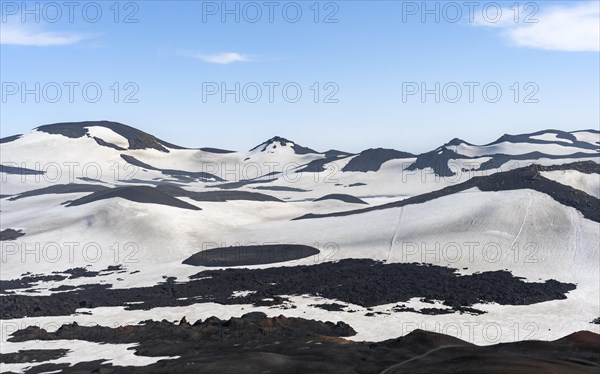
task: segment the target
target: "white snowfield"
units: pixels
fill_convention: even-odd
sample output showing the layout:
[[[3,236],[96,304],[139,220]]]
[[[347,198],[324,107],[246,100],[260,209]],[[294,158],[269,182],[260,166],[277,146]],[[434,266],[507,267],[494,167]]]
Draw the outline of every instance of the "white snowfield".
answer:
[[[282,173],[266,178],[267,182],[238,186],[234,190],[256,192],[277,197],[284,202],[233,200],[225,202],[201,202],[185,197],[177,198],[203,210],[192,210],[113,198],[67,208],[63,203],[91,194],[87,192],[33,196],[14,200],[2,197],[0,229],[21,229],[26,235],[2,243],[1,280],[17,279],[27,272],[47,275],[79,266],[98,271],[113,265],[122,265],[126,272],[39,283],[33,287],[37,294],[15,288],[16,295],[51,295],[51,288],[95,283],[110,284],[115,288],[151,286],[163,281],[165,276],[174,276],[180,282],[208,267],[183,265],[181,261],[206,248],[253,244],[294,243],[310,245],[322,251],[319,255],[289,262],[248,266],[252,268],[307,265],[353,258],[368,258],[397,263],[429,263],[458,269],[463,274],[506,269],[532,283],[552,279],[578,285],[565,299],[521,306],[490,304],[472,306],[486,312],[482,315],[458,314],[433,315],[390,311],[396,304],[378,306],[371,309],[384,313],[366,317],[367,308],[308,295],[290,295],[294,309],[200,303],[189,306],[126,311],[122,306],[79,310],[92,313],[53,317],[29,317],[2,321],[2,353],[24,349],[69,348],[68,356],[51,362],[77,362],[104,357],[116,365],[146,365],[162,359],[134,356],[129,345],[101,345],[83,342],[6,342],[15,326],[43,325],[52,330],[65,323],[112,325],[136,324],[146,319],[189,320],[238,317],[251,311],[329,321],[345,321],[358,332],[353,340],[379,341],[405,335],[417,328],[449,334],[477,344],[491,344],[526,339],[557,339],[580,329],[600,333],[600,325],[589,323],[600,315],[600,225],[545,194],[531,190],[488,192],[471,189],[418,204],[339,217],[292,220],[305,214],[348,211],[405,199],[526,163],[556,165],[587,160],[598,162],[598,151],[556,137],[555,133],[532,136],[533,143],[502,142],[492,146],[447,146],[461,155],[489,160],[489,154],[520,155],[537,151],[552,157],[505,163],[500,169],[484,170],[467,165],[474,160],[456,160],[458,174],[451,177],[437,177],[432,169],[408,170],[415,158],[393,159],[383,163],[377,172],[342,172],[354,155],[327,162],[325,171],[294,173],[309,162],[326,158],[322,153],[297,154],[291,145],[269,144],[249,152],[219,153],[198,150],[172,149],[167,153],[152,149],[122,151],[97,144],[92,137],[71,138],[34,131],[0,146],[1,165],[36,169],[36,165],[59,164],[57,177],[28,175],[2,173],[2,196],[68,183],[112,186],[151,185],[167,181],[191,191],[222,191],[220,184],[262,177],[273,171]],[[600,198],[600,175],[569,170],[542,172],[542,176]],[[129,155],[155,168],[211,173],[226,181],[181,181],[157,170],[130,166],[120,155]],[[96,126],[88,128],[90,135],[125,149],[128,145],[127,139],[107,128]],[[348,203],[338,200],[312,201],[322,196],[336,193],[359,197],[370,205]],[[598,146],[598,134],[588,130],[570,133],[579,141]],[[321,302],[336,302],[348,305],[342,312],[331,312],[310,305]],[[33,364],[3,365],[3,370],[22,371]],[[414,299],[404,305],[418,309],[433,306]],[[565,156],[577,153],[591,154],[589,158],[574,159]],[[244,296],[247,290],[238,290],[232,297]]]
[[[542,172],[542,176],[555,181],[585,192],[600,199],[600,174],[587,174],[574,170],[557,170],[555,171],[546,171]]]

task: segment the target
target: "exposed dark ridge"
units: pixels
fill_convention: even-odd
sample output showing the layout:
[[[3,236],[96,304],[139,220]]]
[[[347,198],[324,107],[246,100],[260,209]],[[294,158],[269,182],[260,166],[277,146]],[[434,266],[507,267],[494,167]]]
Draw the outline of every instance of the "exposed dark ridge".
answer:
[[[447,143],[443,145],[446,146],[457,146],[463,144],[473,146],[473,144],[467,142],[462,139],[458,138],[454,138]]]
[[[23,136],[21,135],[23,134],[17,134],[19,135],[7,136],[9,137],[0,138],[0,144],[8,143],[16,140]]]
[[[215,148],[207,147],[203,147],[205,148],[200,148],[201,151],[218,154],[225,154],[236,153],[236,151],[226,150]]]
[[[291,192],[308,192],[311,190],[307,190],[299,188],[294,187],[282,186],[255,186],[257,187],[252,187],[253,189],[262,190],[278,191]]]
[[[0,319],[61,315],[71,315],[79,308],[93,308],[109,306],[124,306],[128,310],[147,310],[158,307],[175,306],[185,306],[208,302],[228,305],[251,304],[258,306],[272,306],[285,307],[290,302],[284,295],[311,295],[367,307],[408,301],[416,297],[440,301],[457,313],[485,313],[471,308],[476,303],[497,303],[501,305],[528,305],[551,300],[565,299],[568,292],[577,287],[573,284],[550,280],[535,282],[525,281],[507,271],[491,271],[466,275],[459,274],[457,269],[441,266],[410,263],[393,263],[387,264],[367,259],[345,259],[338,262],[324,262],[313,265],[284,266],[261,269],[230,268],[223,270],[204,270],[190,277],[188,281],[175,282],[173,278],[169,278],[163,283],[153,286],[133,288],[110,288],[111,284],[94,284],[82,285],[80,290],[65,291],[48,296],[19,295],[11,294],[0,297]],[[239,290],[250,291],[247,295],[232,297]],[[230,249],[232,255],[236,253],[236,247]],[[243,256],[246,252],[239,250],[239,256]]]
[[[310,154],[312,153],[317,154],[320,153],[310,148],[301,146],[287,139],[277,136],[276,136],[260,144],[250,150],[250,151],[254,151],[260,149],[261,153],[265,151],[269,145],[277,143],[281,146],[286,146],[291,143],[293,144],[292,148],[296,154],[302,155],[305,154]],[[274,145],[277,146],[277,144]]]
[[[229,182],[221,184],[210,186],[213,187],[223,189],[235,189],[243,187],[248,185],[255,184],[260,184],[274,182],[275,178],[271,179],[259,179],[245,180],[233,182]]]
[[[214,267],[231,266],[243,266],[267,264],[290,261],[317,255],[321,252],[317,249],[309,246],[292,244],[279,244],[275,245],[258,245],[227,247],[213,248],[201,251],[184,260],[183,264],[198,266]]]
[[[314,160],[306,164],[303,168],[296,170],[296,173],[309,172],[317,173],[326,170],[325,165],[336,160],[342,159],[352,155],[353,154],[339,151],[332,150],[325,152],[325,157],[321,159]]]
[[[127,149],[118,146],[114,144],[107,142],[102,139],[97,137],[93,137],[97,144],[115,149],[115,150],[124,151]]]
[[[454,185],[435,191],[411,197],[403,200],[356,210],[322,214],[306,214],[293,220],[345,216],[369,212],[384,209],[401,207],[406,205],[423,203],[434,199],[463,191],[475,187],[483,191],[500,191],[522,189],[530,189],[547,194],[561,204],[577,209],[587,218],[596,222],[600,222],[600,200],[584,192],[543,177],[539,172],[540,166],[532,165],[527,167],[496,173],[489,176],[479,176],[462,183]],[[565,165],[555,165],[552,170],[569,170],[572,164]],[[580,168],[587,168],[586,164]]]
[[[325,152],[324,153],[326,157],[338,157],[342,156],[344,157],[354,155],[353,153],[332,149]]]
[[[14,195],[8,200],[12,201],[17,200],[23,198],[48,194],[66,194],[71,193],[90,192],[94,192],[108,190],[111,188],[102,185],[84,184],[79,184],[71,183],[69,184],[65,184],[53,185],[39,189],[32,190],[20,193],[21,194]]]
[[[345,194],[329,194],[314,200],[315,201],[333,200],[337,200],[342,201],[348,203],[360,204],[364,204],[368,205],[368,203],[361,199],[351,195]]]
[[[416,156],[407,152],[403,152],[391,149],[376,148],[378,149],[369,149],[362,152],[358,155],[352,158],[342,169],[343,172],[360,172],[377,171],[381,168],[382,164],[390,160],[395,159],[412,158]]]
[[[448,165],[449,160],[454,159],[469,159],[469,157],[459,155],[452,150],[442,147],[432,151],[418,155],[414,163],[408,166],[405,170],[412,171],[420,169],[431,168],[436,175],[446,177],[455,175],[455,172],[450,169]]]
[[[559,130],[549,129],[526,134],[510,135],[512,134],[505,134],[496,140],[483,146],[495,145],[503,142],[516,143],[545,144],[554,144],[567,147],[574,147],[588,149],[597,149],[597,146],[586,142],[579,141],[572,133]],[[564,139],[570,141],[571,143],[552,140],[531,139],[532,136],[538,136],[544,134],[555,134],[558,139]],[[593,130],[580,130],[587,132],[598,132]]]
[[[174,149],[185,149],[185,148],[166,142],[140,130],[117,122],[105,121],[86,121],[82,122],[58,123],[40,126],[35,130],[46,132],[52,134],[58,134],[72,138],[78,138],[89,134],[85,127],[99,126],[107,128],[124,137],[128,140],[129,144],[128,149],[145,149],[149,148],[156,149],[163,152],[170,152],[166,147]]]
[[[69,202],[66,206],[78,206],[92,202],[112,198],[121,198],[135,202],[165,205],[180,208],[194,210],[201,210],[201,208],[180,200],[156,189],[149,186],[129,186],[127,187],[121,187],[113,188],[108,190],[98,191],[84,197]]]
[[[176,178],[181,181],[186,182],[191,182],[197,180],[208,181],[206,180],[225,181],[217,176],[209,173],[203,172],[195,172],[179,170],[171,169],[163,169],[152,166],[141,161],[132,156],[121,154],[121,158],[130,164],[146,169],[151,170],[159,171],[164,174]]]
[[[429,152],[424,153],[419,155],[413,164],[405,169],[411,171],[419,169],[431,168],[436,175],[446,177],[454,176],[459,171],[456,166],[454,171],[448,164],[450,160],[467,160],[476,159],[482,157],[491,157],[491,159],[479,165],[479,170],[488,170],[500,168],[504,164],[511,161],[536,160],[544,158],[551,159],[557,159],[600,158],[600,153],[593,153],[577,152],[566,155],[557,155],[547,154],[537,151],[516,155],[510,155],[498,153],[485,154],[480,156],[471,157],[456,153],[451,147],[464,144],[476,146],[461,139],[455,138],[441,147]],[[498,144],[503,142],[518,143],[543,144],[555,144],[570,147],[597,150],[598,147],[585,142],[578,141],[575,136],[569,133],[556,130],[548,130],[529,134],[517,135],[504,135],[497,140],[483,146],[489,146]],[[562,138],[572,141],[572,143],[567,143],[534,139],[529,138],[540,134],[551,133],[556,134],[558,138]]]
[[[600,164],[596,162],[592,161],[581,161],[577,162],[559,165],[550,165],[546,166],[542,165],[536,166],[539,171],[571,170],[578,171],[582,173],[589,174],[600,174]]]
[[[182,196],[191,198],[197,201],[218,202],[222,202],[236,200],[259,201],[265,201],[282,202],[282,200],[272,196],[260,193],[245,191],[205,191],[199,192],[186,190],[178,186],[171,184],[160,184],[155,187],[157,189],[172,196]]]
[[[512,161],[530,161],[534,162],[537,160],[545,158],[548,159],[567,159],[590,158],[598,158],[600,162],[600,153],[595,154],[582,152],[566,155],[549,155],[537,151],[519,155],[494,154],[481,157],[491,157],[493,158],[479,165],[479,170],[490,170],[499,168],[506,163]],[[464,156],[460,156],[459,158],[464,158]]]
[[[21,231],[23,230],[18,230],[10,229],[11,228],[0,231],[0,241],[14,240],[20,237],[25,235],[26,234]]]
[[[40,170],[35,170],[21,167],[9,166],[2,164],[0,164],[0,172],[7,173],[7,174],[28,175],[41,175],[45,174],[45,172]]]

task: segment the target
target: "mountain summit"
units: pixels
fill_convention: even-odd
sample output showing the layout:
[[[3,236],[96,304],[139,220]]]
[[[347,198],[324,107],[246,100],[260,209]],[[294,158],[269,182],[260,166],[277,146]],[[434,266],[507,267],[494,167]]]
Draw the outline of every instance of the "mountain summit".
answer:
[[[251,149],[250,152],[267,152],[271,153],[276,152],[277,147],[286,148],[291,148],[295,154],[301,155],[313,153],[314,154],[320,153],[310,148],[299,145],[294,142],[287,139],[279,136],[275,136]]]

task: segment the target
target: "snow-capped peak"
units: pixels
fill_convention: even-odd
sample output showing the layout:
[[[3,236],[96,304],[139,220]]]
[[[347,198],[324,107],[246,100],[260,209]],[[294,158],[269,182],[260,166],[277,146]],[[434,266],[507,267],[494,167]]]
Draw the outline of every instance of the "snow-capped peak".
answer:
[[[285,138],[278,136],[276,136],[258,145],[250,150],[251,153],[263,152],[270,153],[277,153],[281,150],[284,150],[284,152],[290,152],[300,155],[307,154],[311,153],[318,154],[319,152],[309,148],[301,146]]]

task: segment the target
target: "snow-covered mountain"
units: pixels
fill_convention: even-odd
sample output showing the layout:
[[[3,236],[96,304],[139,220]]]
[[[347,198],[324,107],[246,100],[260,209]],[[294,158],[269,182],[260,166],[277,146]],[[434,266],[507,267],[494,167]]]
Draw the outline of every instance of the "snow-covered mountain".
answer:
[[[9,337],[14,331],[38,324],[50,334],[64,324],[139,325],[142,320],[169,321],[237,318],[249,312],[263,312],[268,317],[284,316],[346,324],[356,333],[346,339],[373,342],[405,336],[415,329],[437,332],[481,345],[530,339],[554,340],[582,329],[599,333],[600,275],[600,132],[594,129],[571,132],[548,130],[529,134],[505,135],[488,144],[478,146],[457,138],[429,152],[416,155],[402,150],[372,148],[355,154],[336,150],[318,151],[277,136],[246,151],[180,147],[121,123],[97,121],[43,125],[28,133],[0,139],[2,263],[0,298],[4,352],[32,349],[68,349],[55,363],[76,363],[101,358],[115,365],[155,365],[159,359],[177,360],[178,352],[122,354],[122,347],[135,349],[130,341],[103,345],[82,336],[79,346],[62,339],[41,344]],[[10,363],[5,370],[22,371],[33,364]]]

